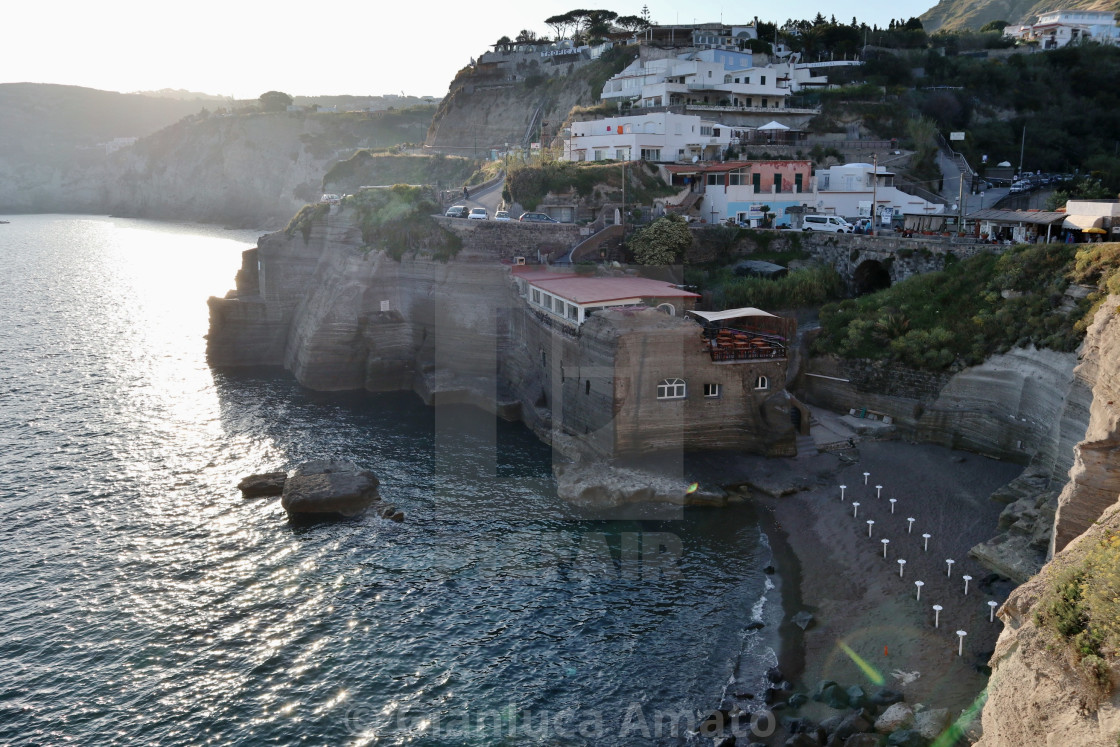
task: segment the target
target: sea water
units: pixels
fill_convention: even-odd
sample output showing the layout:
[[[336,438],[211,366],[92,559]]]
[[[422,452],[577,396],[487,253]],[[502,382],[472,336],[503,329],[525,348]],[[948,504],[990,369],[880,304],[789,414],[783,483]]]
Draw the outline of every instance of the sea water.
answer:
[[[0,744],[650,744],[694,742],[698,716],[720,705],[733,689],[761,690],[762,672],[774,662],[772,635],[745,630],[751,621],[781,614],[765,574],[770,550],[748,507],[688,510],[676,521],[590,521],[556,499],[549,450],[525,429],[466,407],[428,409],[413,394],[322,394],[303,389],[282,371],[212,371],[204,359],[208,296],[224,294],[256,233],[91,216],[19,215],[0,230]],[[368,515],[348,522],[290,522],[276,499],[243,499],[235,487],[241,477],[324,457],[349,459],[378,473],[383,497],[407,513],[403,524]],[[671,563],[640,563],[643,544]]]

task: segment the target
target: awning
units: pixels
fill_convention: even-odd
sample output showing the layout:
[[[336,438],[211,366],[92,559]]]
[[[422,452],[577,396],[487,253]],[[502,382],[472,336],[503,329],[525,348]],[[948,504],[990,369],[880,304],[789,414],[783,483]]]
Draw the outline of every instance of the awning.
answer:
[[[768,123],[757,128],[760,131],[785,131],[791,128],[773,120]]]
[[[1103,225],[1103,217],[1097,216],[1073,215],[1068,215],[1063,223],[1063,228],[1082,230],[1090,228],[1101,228]]]
[[[774,317],[775,315],[753,307],[739,308],[713,312],[692,310],[688,310],[687,313],[698,317],[710,322],[753,316],[759,316]]]

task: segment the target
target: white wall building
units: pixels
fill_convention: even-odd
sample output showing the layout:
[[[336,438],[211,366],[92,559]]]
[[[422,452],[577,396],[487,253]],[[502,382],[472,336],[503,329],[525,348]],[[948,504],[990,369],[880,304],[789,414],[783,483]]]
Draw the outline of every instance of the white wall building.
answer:
[[[921,198],[902,191],[894,186],[894,173],[868,163],[851,163],[818,170],[815,175],[813,195],[807,195],[806,204],[820,212],[850,217],[870,216],[873,198],[876,207],[875,214],[881,216],[888,208],[894,215],[909,214],[936,214],[944,211],[944,205],[929,202]]]
[[[722,106],[741,108],[784,108],[791,91],[789,73],[769,67],[754,67],[752,52],[728,49],[710,48],[672,58],[637,60],[606,82],[601,95],[602,101],[626,103],[641,107],[653,107],[683,105]]]
[[[1072,43],[1089,41],[1106,44],[1120,44],[1120,29],[1116,25],[1113,11],[1085,10],[1055,10],[1038,16],[1038,21],[1032,25],[1009,26],[1005,28],[1004,35],[1025,41],[1037,41],[1042,49],[1057,49]]]
[[[658,161],[709,160],[722,156],[732,141],[734,131],[730,127],[692,115],[685,115],[668,112],[649,113],[572,123],[570,136],[564,143],[564,158],[569,161],[636,160]]]

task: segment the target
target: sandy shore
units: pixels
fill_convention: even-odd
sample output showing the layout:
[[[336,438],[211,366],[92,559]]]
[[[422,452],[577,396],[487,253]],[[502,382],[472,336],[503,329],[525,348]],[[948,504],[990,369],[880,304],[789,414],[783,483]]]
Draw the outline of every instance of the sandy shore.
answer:
[[[752,500],[761,507],[782,585],[786,619],[782,627],[782,670],[800,691],[810,692],[819,680],[830,679],[844,685],[871,685],[878,676],[884,685],[903,692],[908,703],[948,709],[955,716],[974,702],[986,684],[986,676],[979,668],[987,663],[1002,625],[989,620],[989,599],[1001,603],[1013,587],[1008,583],[985,584],[991,573],[966,555],[971,546],[994,535],[1002,506],[989,500],[989,494],[1021,473],[1022,466],[935,446],[895,441],[861,441],[855,449],[784,460],[743,458],[710,466],[724,484],[748,483]],[[815,619],[804,634],[788,620],[797,610],[811,611]],[[799,712],[817,720],[837,712],[811,701]],[[844,644],[869,665],[869,676],[843,648]],[[963,656],[958,656],[957,630],[966,630]],[[939,627],[935,628],[932,604],[941,604]],[[920,602],[916,599],[916,580],[923,580]],[[963,575],[972,576],[965,596]],[[898,558],[907,560],[900,579]],[[859,502],[858,518],[853,518],[853,502]],[[890,539],[884,560],[882,538]],[[931,534],[926,552],[922,533]],[[947,576],[947,558],[956,560]],[[912,533],[907,531],[909,516],[914,518]],[[868,519],[876,521],[868,538]],[[840,484],[847,485],[842,502]],[[897,501],[891,514],[891,497]]]

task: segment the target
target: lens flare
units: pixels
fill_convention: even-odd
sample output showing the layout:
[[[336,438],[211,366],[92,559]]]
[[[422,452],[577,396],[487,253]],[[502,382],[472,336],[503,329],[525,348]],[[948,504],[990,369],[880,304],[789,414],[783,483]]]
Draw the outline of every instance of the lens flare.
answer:
[[[885,682],[885,678],[870,664],[861,657],[845,643],[841,642],[839,646],[865,674],[874,685],[881,685]]]
[[[697,482],[692,482],[688,487],[685,494],[691,494],[697,491],[699,486]]]

